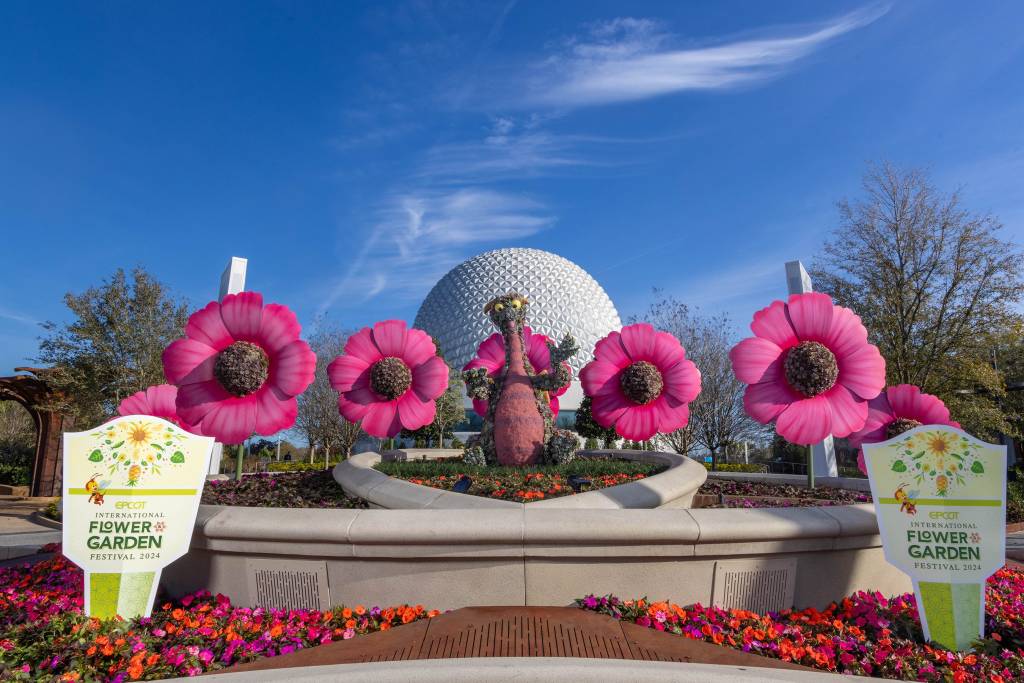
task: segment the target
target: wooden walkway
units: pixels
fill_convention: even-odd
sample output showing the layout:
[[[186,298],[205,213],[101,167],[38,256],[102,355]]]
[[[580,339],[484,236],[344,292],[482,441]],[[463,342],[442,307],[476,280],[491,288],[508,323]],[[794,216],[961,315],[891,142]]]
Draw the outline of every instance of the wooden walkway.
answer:
[[[388,630],[223,669],[216,673],[269,670],[294,667],[404,660],[482,657],[573,657],[736,665],[811,671],[805,667],[618,621],[596,613],[568,607],[469,607]]]

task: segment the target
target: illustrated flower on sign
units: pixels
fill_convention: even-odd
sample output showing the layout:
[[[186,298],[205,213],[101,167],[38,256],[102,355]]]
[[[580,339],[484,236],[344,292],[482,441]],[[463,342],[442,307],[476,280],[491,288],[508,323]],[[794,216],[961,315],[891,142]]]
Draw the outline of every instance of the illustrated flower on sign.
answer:
[[[403,320],[387,320],[362,329],[348,339],[343,354],[332,361],[327,370],[331,385],[339,394],[339,413],[350,422],[362,421],[362,428],[369,435],[381,438],[395,436],[401,429],[414,430],[432,423],[436,413],[436,401],[448,387],[449,368],[437,354],[433,341],[427,333],[407,326]]]
[[[749,385],[744,393],[744,405],[748,414],[763,425],[775,421],[777,433],[794,444],[811,445],[830,435],[844,437],[862,428],[868,416],[868,400],[878,396],[885,384],[885,362],[877,348],[867,341],[867,333],[858,316],[846,308],[834,305],[830,297],[820,293],[793,294],[786,303],[777,300],[754,315],[750,328],[756,336],[742,340],[729,352],[736,378]]]
[[[214,437],[226,444],[240,444],[254,433],[269,435],[293,426],[297,415],[297,397],[314,379],[316,358],[306,342],[298,338],[301,328],[294,313],[282,304],[263,305],[262,295],[252,291],[226,296],[221,302],[212,302],[190,317],[185,329],[185,338],[172,342],[163,353],[164,370],[168,381],[178,387],[176,407],[181,419],[193,425],[200,434]]]
[[[476,356],[464,366],[463,371],[479,367],[486,368],[489,377],[498,377],[505,365],[505,345],[501,333],[495,333],[479,345]],[[536,374],[552,374],[549,343],[551,339],[545,335],[533,332],[529,326],[523,328],[524,334],[524,345],[528,361]],[[549,395],[549,404],[554,418],[558,416],[559,409],[559,397],[569,389],[570,381]],[[480,399],[473,399],[473,410],[482,417],[487,417],[488,401]],[[562,364],[567,368],[572,373],[567,363]]]
[[[99,432],[93,436],[95,443],[88,457],[88,461],[106,466],[111,475],[123,477],[125,485],[133,488],[147,473],[159,474],[164,465],[182,465],[185,461],[183,435],[172,428],[143,419],[108,424]]]
[[[908,434],[894,445],[885,447],[894,450],[890,466],[893,472],[906,473],[918,484],[932,485],[934,495],[945,498],[951,490],[966,483],[967,478],[984,474],[986,469],[978,454],[982,447],[955,433],[936,430]]]
[[[938,397],[924,393],[915,385],[902,384],[890,387],[868,402],[868,415],[864,426],[849,436],[849,442],[852,447],[858,448],[864,443],[882,442],[922,425],[947,425],[958,428],[960,424],[950,420],[949,410]],[[867,474],[862,450],[858,454],[858,469]]]
[[[138,415],[148,415],[165,419],[188,431],[194,431],[193,427],[184,422],[177,413],[176,402],[178,390],[176,386],[168,384],[162,384],[149,387],[126,398],[119,405],[117,410],[119,415],[123,416]]]
[[[657,331],[648,323],[637,323],[611,333],[596,343],[593,360],[581,371],[580,378],[585,393],[592,398],[592,413],[594,420],[604,428],[614,428],[622,438],[639,441],[646,440],[658,432],[666,433],[684,427],[690,418],[688,404],[696,398],[701,389],[701,375],[694,363],[685,357],[685,350],[677,339],[669,333]]]

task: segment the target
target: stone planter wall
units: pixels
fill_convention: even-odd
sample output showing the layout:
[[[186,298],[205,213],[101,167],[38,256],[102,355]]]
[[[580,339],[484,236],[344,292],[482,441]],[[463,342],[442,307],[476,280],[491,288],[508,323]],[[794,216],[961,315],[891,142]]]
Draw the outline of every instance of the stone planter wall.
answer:
[[[372,507],[395,510],[410,509],[571,509],[676,508],[690,508],[694,495],[707,476],[706,468],[691,459],[673,453],[627,450],[595,450],[580,452],[580,458],[599,458],[610,457],[668,465],[669,470],[637,481],[574,495],[531,502],[526,504],[451,492],[415,484],[391,477],[373,468],[382,460],[381,454],[370,452],[359,453],[334,467],[334,478],[347,494],[367,500]]]
[[[712,602],[746,608],[821,607],[856,590],[877,590],[889,595],[911,590],[908,578],[885,562],[871,505],[783,509],[555,509],[516,505],[495,509],[344,510],[221,507],[201,505],[190,553],[164,570],[163,581],[173,595],[204,588],[229,595],[236,604],[325,608],[340,604],[418,604],[443,610],[472,605],[564,605],[589,593],[673,600],[681,604]]]

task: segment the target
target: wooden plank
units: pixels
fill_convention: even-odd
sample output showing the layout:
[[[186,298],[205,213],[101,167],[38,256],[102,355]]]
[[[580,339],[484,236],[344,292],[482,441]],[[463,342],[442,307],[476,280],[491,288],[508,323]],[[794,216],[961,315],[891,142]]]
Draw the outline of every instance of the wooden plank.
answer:
[[[226,672],[268,670],[288,667],[416,659],[452,659],[472,657],[574,657],[630,659],[687,663],[691,662],[805,670],[809,669],[789,663],[613,620],[609,617],[575,608],[555,607],[470,607],[381,632],[231,667]]]

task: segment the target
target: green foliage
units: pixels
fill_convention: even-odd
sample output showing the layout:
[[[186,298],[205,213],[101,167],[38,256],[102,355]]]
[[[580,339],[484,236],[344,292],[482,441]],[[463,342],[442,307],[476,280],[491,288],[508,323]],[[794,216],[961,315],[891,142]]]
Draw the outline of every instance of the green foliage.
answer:
[[[62,498],[57,498],[48,504],[44,510],[44,515],[56,521],[62,521]]]
[[[584,445],[584,450],[595,450],[599,448],[598,441],[595,437],[591,436],[586,438]]]
[[[450,448],[455,449],[462,449],[465,444],[457,437],[453,436],[450,444]]]
[[[456,461],[433,461],[379,462],[374,468],[390,476],[406,479],[411,477],[428,478],[442,475],[451,476],[465,474],[471,477],[475,476],[497,478],[509,475],[535,472],[548,475],[557,474],[568,476],[574,474],[589,477],[617,474],[643,474],[649,476],[665,470],[665,466],[657,464],[623,460],[587,459],[575,459],[568,464],[532,467],[475,466]]]
[[[314,463],[295,461],[273,461],[267,464],[267,470],[271,472],[293,472],[316,471],[321,471],[325,469],[324,462],[321,460]],[[333,459],[328,465],[328,470],[339,462]]]
[[[575,429],[578,434],[586,439],[592,438],[597,439],[601,439],[605,444],[605,448],[611,448],[615,442],[619,437],[613,428],[604,428],[593,419],[591,406],[593,400],[586,395],[582,400],[575,416]]]
[[[76,417],[76,428],[92,428],[114,413],[119,402],[137,391],[165,382],[161,354],[170,342],[182,336],[189,312],[187,304],[172,298],[167,288],[141,267],[132,271],[130,279],[121,268],[99,286],[90,288],[80,294],[68,293],[63,297],[73,319],[67,323],[45,322],[42,326],[47,335],[40,342],[38,361],[54,367],[45,379],[66,398],[56,407],[71,411]]]
[[[16,486],[28,486],[31,482],[31,467],[24,465],[18,464],[0,463],[0,484]]]
[[[720,472],[755,473],[764,473],[766,469],[766,465],[751,463],[716,463],[715,467],[715,471]],[[712,463],[703,463],[706,469],[712,470]]]

